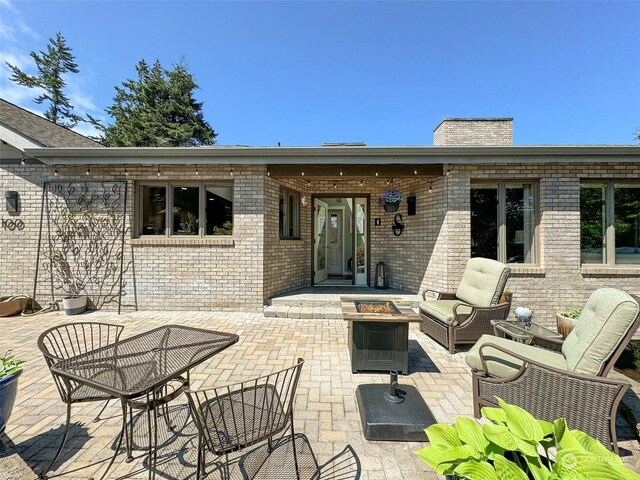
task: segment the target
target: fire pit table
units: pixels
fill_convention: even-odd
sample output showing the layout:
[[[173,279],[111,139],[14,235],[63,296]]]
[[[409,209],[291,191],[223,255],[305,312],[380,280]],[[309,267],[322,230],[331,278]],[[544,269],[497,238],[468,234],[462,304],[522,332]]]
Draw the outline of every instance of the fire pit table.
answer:
[[[395,370],[404,374],[408,374],[408,342],[409,322],[420,322],[419,314],[411,308],[410,303],[399,299],[381,300],[368,299],[355,296],[343,296],[341,300],[342,311],[344,320],[349,322],[349,348],[351,360],[352,372],[357,373],[361,371],[388,371]]]

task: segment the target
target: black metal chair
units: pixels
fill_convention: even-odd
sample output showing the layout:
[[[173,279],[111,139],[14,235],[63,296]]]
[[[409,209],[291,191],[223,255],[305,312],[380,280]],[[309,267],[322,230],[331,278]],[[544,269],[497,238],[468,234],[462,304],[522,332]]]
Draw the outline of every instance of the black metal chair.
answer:
[[[79,322],[60,325],[49,329],[42,333],[38,339],[38,347],[43,354],[49,367],[60,361],[70,358],[117,343],[125,326],[98,322]],[[70,424],[71,406],[73,403],[106,401],[94,421],[99,421],[99,417],[106,408],[110,400],[119,399],[94,388],[81,384],[50,372],[63,402],[67,404],[66,422],[62,440],[52,461],[39,477],[44,479],[59,457],[67,439]],[[149,403],[142,397],[122,402],[122,414],[125,419],[129,409],[130,426],[126,436],[127,461],[132,461],[133,437],[133,410],[151,411],[155,408],[163,408],[163,414],[168,426],[173,429],[168,414],[167,403],[179,395],[188,384],[188,379],[178,377],[171,382],[159,387],[163,391],[155,403]],[[95,379],[105,375],[119,375],[118,370],[114,368],[114,363],[105,358],[103,362],[87,362],[85,369],[90,370],[91,377]]]
[[[49,329],[42,333],[37,341],[38,347],[44,356],[48,367],[58,362],[117,342],[124,328],[123,326],[96,322],[80,322],[57,326]],[[98,390],[56,375],[52,373],[53,379],[62,400],[67,405],[66,418],[66,423],[62,439],[57,452],[49,466],[38,477],[43,479],[47,478],[46,474],[53,466],[59,457],[66,441],[70,425],[71,405],[75,403],[105,401],[105,404],[94,420],[98,421],[100,416],[108,404],[114,397]],[[103,375],[111,375],[115,374],[112,368],[104,365],[91,364],[86,367],[95,370],[91,373],[96,377]]]
[[[269,451],[273,451],[273,436],[285,431],[290,425],[292,439],[295,435],[293,417],[293,402],[304,360],[299,358],[296,365],[272,374],[232,385],[199,390],[186,389],[192,416],[198,431],[198,445],[197,480],[206,475],[205,460],[206,449],[219,456],[225,455],[226,473],[229,478],[229,453],[238,451],[267,439]],[[298,459],[294,448],[293,455],[296,472],[299,472]]]

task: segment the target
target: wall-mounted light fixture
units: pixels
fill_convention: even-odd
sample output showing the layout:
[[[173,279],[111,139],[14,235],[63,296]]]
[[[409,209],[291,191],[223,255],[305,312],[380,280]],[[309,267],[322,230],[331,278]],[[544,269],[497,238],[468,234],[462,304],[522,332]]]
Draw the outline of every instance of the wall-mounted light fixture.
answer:
[[[15,215],[19,214],[19,193],[16,191],[5,191],[4,194],[6,202],[6,209],[9,214],[13,214]]]

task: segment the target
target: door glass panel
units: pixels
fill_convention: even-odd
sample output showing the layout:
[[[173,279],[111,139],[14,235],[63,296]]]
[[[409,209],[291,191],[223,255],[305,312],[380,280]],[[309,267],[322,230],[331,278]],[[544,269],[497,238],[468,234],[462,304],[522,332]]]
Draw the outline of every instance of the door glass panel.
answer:
[[[318,237],[317,264],[317,270],[326,270],[326,216],[327,212],[325,207],[319,204],[318,209],[317,225]]]
[[[471,188],[470,208],[471,220],[471,257],[482,257],[498,260],[498,193],[497,186],[493,185],[476,185]]]
[[[534,229],[534,197],[532,185],[528,184],[520,185],[506,184],[505,197],[506,202],[505,209],[506,232],[507,246],[507,263],[532,263],[532,249]]]
[[[367,222],[366,199],[356,199],[355,210],[355,227],[356,265],[355,271],[356,275],[356,284],[361,285],[367,285],[367,241],[366,234]]]
[[[615,264],[640,264],[640,185],[622,185],[616,184],[614,187],[614,194],[615,198],[614,207],[615,249]]]
[[[604,247],[605,231],[606,227],[605,222],[605,185],[600,183],[582,184],[580,191],[580,198],[581,262],[587,264],[600,264],[605,263],[605,251]]]
[[[176,186],[173,190],[174,195],[173,220],[173,234],[178,235],[198,235],[199,223],[199,187],[184,187]]]
[[[142,210],[141,214],[142,220],[142,235],[164,235],[166,226],[166,187],[162,186],[158,186],[142,185]]]

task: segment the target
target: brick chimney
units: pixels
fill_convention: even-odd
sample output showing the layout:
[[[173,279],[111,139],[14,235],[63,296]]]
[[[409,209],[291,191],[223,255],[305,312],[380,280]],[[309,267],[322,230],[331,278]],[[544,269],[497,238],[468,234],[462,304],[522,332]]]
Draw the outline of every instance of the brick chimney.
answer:
[[[433,135],[433,144],[436,146],[498,146],[513,145],[513,135],[512,126],[513,118],[448,118],[443,120],[434,130]]]

